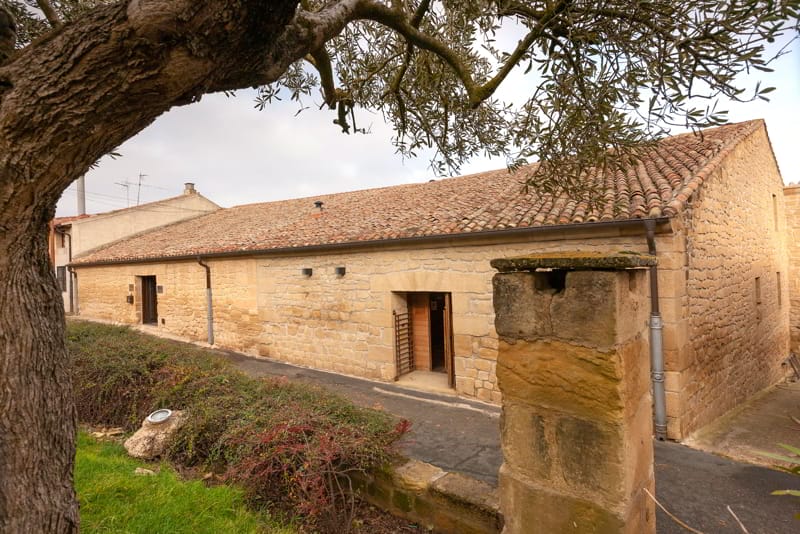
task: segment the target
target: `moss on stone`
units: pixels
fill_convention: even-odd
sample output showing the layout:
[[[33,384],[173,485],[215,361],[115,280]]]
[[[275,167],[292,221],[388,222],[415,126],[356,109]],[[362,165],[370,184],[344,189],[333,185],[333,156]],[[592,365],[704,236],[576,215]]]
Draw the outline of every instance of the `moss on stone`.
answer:
[[[502,258],[491,260],[491,266],[501,272],[532,271],[543,269],[583,270],[618,270],[644,268],[658,264],[655,256],[627,251],[612,253],[581,251],[568,251],[566,252],[554,252],[528,255],[514,258]]]

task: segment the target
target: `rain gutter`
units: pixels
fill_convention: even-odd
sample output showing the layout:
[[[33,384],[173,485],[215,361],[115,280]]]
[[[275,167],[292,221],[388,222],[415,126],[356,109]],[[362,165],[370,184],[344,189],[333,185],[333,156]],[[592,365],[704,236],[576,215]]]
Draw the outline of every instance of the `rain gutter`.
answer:
[[[650,219],[637,219],[618,221],[605,221],[590,223],[575,223],[559,225],[515,228],[477,232],[466,232],[454,234],[441,234],[426,236],[392,238],[290,247],[212,252],[202,252],[204,259],[306,253],[316,253],[334,251],[345,249],[358,249],[389,245],[400,245],[404,246],[441,243],[454,240],[471,239],[483,239],[503,237],[517,237],[574,230],[617,229],[630,229],[641,233],[642,223],[651,221],[654,226],[670,223],[669,216]],[[117,259],[75,263],[76,268],[121,264],[137,264],[170,261],[198,260],[198,253],[171,256],[159,256],[125,259]]]
[[[206,269],[206,293],[207,315],[207,339],[209,346],[214,344],[213,313],[212,297],[211,276],[211,271],[209,265],[204,262],[201,256],[196,256],[197,263]]]
[[[663,323],[659,308],[658,269],[656,265],[651,265],[649,269],[651,310],[649,327],[650,331],[650,352],[652,385],[653,393],[655,438],[664,441],[667,436],[666,403],[663,343]],[[657,254],[655,239],[655,221],[645,219],[644,223],[649,254],[653,256]]]

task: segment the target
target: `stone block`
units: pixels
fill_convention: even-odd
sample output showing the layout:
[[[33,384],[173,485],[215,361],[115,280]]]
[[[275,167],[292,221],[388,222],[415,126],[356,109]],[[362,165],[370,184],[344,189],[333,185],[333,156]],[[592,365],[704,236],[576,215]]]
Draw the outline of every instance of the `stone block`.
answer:
[[[661,315],[663,320],[670,323],[677,322],[685,318],[685,317],[688,312],[688,303],[685,297],[673,298],[661,296],[659,299],[659,306]]]
[[[669,371],[674,371],[679,372],[691,368],[694,364],[694,350],[692,344],[686,344],[681,350],[669,349],[664,349],[664,355],[665,369]]]
[[[474,362],[475,367],[480,371],[490,371],[492,367],[492,362],[488,360],[480,359],[475,359]]]
[[[473,352],[473,337],[474,336],[460,333],[454,333],[454,351],[457,356],[462,356],[471,355]]]
[[[544,416],[533,411],[528,406],[506,399],[503,408],[501,420],[501,433],[504,461],[514,472],[521,472],[532,479],[546,479],[552,477],[553,459],[553,453],[556,446],[552,441],[552,437],[548,438],[546,430],[546,422]]]
[[[476,398],[482,401],[489,402],[491,401],[491,390],[484,388],[481,388],[476,390]]]
[[[665,372],[665,389],[668,391],[677,392],[681,392],[684,388],[689,379],[690,373],[688,369],[683,371],[669,371]]]
[[[412,491],[418,492],[426,490],[433,482],[444,476],[447,473],[440,468],[433,465],[415,460],[411,460],[396,468],[393,474],[396,484],[400,487]]]
[[[555,452],[561,472],[561,477],[572,490],[578,493],[585,492],[594,495],[595,501],[612,508],[625,499],[624,475],[625,469],[623,454],[625,442],[621,424],[612,426],[591,420],[573,417],[559,417],[555,424]]]
[[[627,275],[624,273],[601,271],[576,271],[567,273],[565,290],[553,296],[551,312],[551,322],[554,335],[562,339],[598,347],[612,347],[617,336],[617,324],[616,309],[618,296],[617,279]]]
[[[432,493],[438,496],[448,500],[461,507],[468,507],[476,509],[486,514],[495,514],[499,507],[499,498],[497,489],[484,482],[466,476],[458,473],[449,473],[434,480],[431,485]]]
[[[495,327],[499,336],[503,336],[513,339],[520,339],[533,338],[548,335],[552,332],[549,316],[549,308],[552,297],[552,291],[546,292],[537,289],[535,273],[523,272],[513,272],[494,275],[493,281],[495,320]]]
[[[625,518],[592,502],[572,495],[553,492],[546,487],[537,485],[519,475],[512,472],[505,465],[501,468],[499,477],[500,495],[504,510],[514,510],[513,514],[504,513],[505,525],[504,534],[548,534],[574,532],[579,533],[618,534],[625,531]],[[649,532],[655,532],[654,525],[639,531],[643,534]]]
[[[684,413],[686,408],[685,405],[686,397],[679,392],[671,391],[666,391],[665,398],[666,396],[666,412],[668,417],[681,417]]]
[[[616,354],[556,341],[517,341],[511,344],[501,340],[497,368],[497,377],[500,388],[507,400],[514,399],[529,405],[549,407],[567,414],[580,414],[585,417],[607,420],[618,420],[622,415],[623,403],[620,396],[621,386]]]
[[[669,350],[680,351],[684,349],[688,344],[689,340],[689,332],[688,321],[683,320],[673,323],[665,323],[662,331],[663,339],[663,347],[665,351]]]
[[[681,296],[686,294],[686,273],[682,268],[673,270],[661,269],[658,270],[659,295]]]
[[[495,361],[497,357],[498,352],[496,348],[480,348],[478,352],[479,357],[484,360]]]
[[[486,316],[470,315],[471,316],[457,315],[453,315],[453,330],[459,332],[473,336],[479,337],[489,335],[490,330],[491,318]]]
[[[461,393],[468,396],[475,396],[475,381],[473,378],[456,376],[456,388],[457,392]]]

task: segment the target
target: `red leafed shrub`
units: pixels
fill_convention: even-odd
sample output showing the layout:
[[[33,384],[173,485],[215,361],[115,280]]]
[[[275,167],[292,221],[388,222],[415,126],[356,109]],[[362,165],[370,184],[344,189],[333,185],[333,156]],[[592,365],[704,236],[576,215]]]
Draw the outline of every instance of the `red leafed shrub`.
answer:
[[[245,487],[253,501],[303,519],[313,530],[336,533],[349,531],[354,504],[349,477],[354,473],[368,471],[390,460],[393,444],[409,427],[407,420],[395,424],[387,414],[354,406],[348,401],[319,388],[278,379],[252,379],[240,373],[209,351],[140,334],[125,328],[81,322],[68,324],[68,343],[74,362],[73,378],[79,417],[83,423],[122,426],[133,431],[150,411],[164,407],[186,410],[189,418],[170,445],[169,460],[185,466],[198,466],[224,473],[226,478]]]

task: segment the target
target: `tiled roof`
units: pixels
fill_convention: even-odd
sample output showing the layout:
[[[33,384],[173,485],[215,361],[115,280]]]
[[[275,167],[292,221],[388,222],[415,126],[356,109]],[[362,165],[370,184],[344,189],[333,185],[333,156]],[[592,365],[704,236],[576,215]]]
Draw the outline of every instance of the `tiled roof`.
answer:
[[[58,217],[54,218],[52,221],[53,226],[57,227],[63,225],[67,225],[77,220],[91,217],[94,215],[86,214],[81,215]]]
[[[391,239],[479,233],[505,229],[674,216],[682,210],[687,201],[731,149],[740,141],[764,125],[758,120],[704,130],[703,135],[683,134],[661,140],[643,154],[638,164],[612,175],[592,177],[603,185],[603,200],[592,210],[587,203],[564,197],[540,196],[533,191],[523,192],[521,184],[526,168],[511,174],[506,169],[435,181],[233,207],[156,229],[96,250],[74,263],[118,262],[231,252],[262,251]],[[324,202],[322,212],[314,206],[314,201]]]

